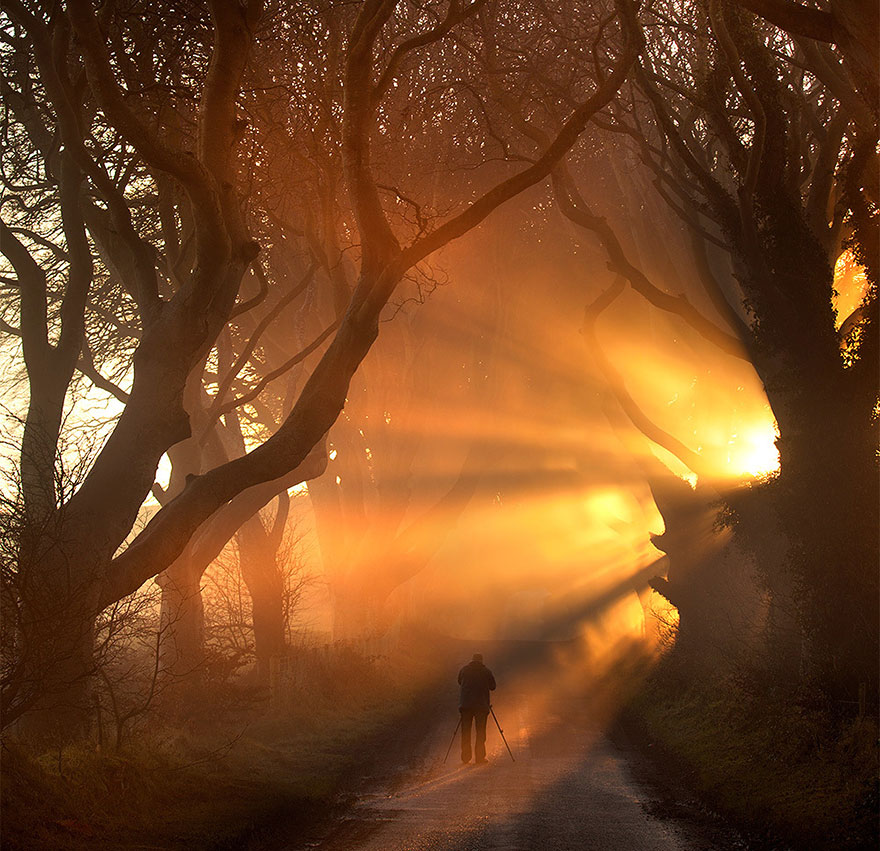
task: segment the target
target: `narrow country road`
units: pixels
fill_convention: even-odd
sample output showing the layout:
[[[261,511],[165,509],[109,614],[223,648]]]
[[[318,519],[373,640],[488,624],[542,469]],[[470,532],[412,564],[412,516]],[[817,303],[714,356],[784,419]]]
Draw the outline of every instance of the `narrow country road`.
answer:
[[[650,815],[657,798],[633,777],[636,754],[612,743],[595,720],[595,707],[585,698],[561,694],[559,690],[539,692],[534,688],[516,691],[499,688],[495,709],[516,760],[512,762],[490,715],[487,765],[461,764],[457,737],[447,762],[443,763],[457,715],[452,703],[445,727],[435,727],[408,765],[399,766],[399,777],[362,794],[353,808],[322,837],[305,844],[290,844],[284,851],[493,851],[701,851],[744,847],[737,842],[722,841],[691,821]]]

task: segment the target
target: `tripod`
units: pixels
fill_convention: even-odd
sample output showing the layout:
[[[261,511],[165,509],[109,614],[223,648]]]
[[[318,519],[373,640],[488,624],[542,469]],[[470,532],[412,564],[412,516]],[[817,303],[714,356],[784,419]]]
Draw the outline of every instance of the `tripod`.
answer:
[[[457,733],[459,728],[461,725],[461,717],[460,715],[456,726],[445,757],[443,762],[446,763]]]
[[[492,706],[490,705],[489,709],[510,756],[512,761],[516,762],[515,758],[511,750]],[[462,722],[460,715],[455,728],[443,762],[446,763],[457,733]]]
[[[505,736],[503,730],[500,725],[496,716],[493,708],[490,703],[490,711],[506,747],[511,758],[514,763],[516,762]]]

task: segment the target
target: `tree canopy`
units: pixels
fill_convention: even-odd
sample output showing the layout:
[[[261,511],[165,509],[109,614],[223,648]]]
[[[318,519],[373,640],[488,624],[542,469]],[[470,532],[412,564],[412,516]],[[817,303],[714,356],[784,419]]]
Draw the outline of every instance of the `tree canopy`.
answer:
[[[742,539],[760,541],[767,511],[786,542],[786,555],[761,568],[766,593],[793,588],[805,657],[785,663],[842,702],[863,682],[876,694],[877,580],[877,140],[876,41],[876,10],[866,3],[729,2],[367,0],[363,3],[119,2],[4,0],[0,29],[3,112],[2,323],[7,349],[28,389],[10,508],[3,599],[11,641],[4,662],[3,708],[8,723],[85,728],[97,616],[159,575],[165,613],[198,598],[203,571],[237,532],[242,554],[278,548],[291,487],[309,481],[326,563],[355,607],[366,611],[365,588],[379,601],[422,569],[484,480],[492,482],[493,435],[474,438],[445,486],[412,495],[413,436],[385,427],[426,388],[450,389],[443,372],[463,367],[482,398],[505,363],[492,355],[503,336],[504,291],[480,304],[495,313],[476,336],[463,326],[450,338],[473,348],[459,365],[439,342],[444,330],[418,313],[449,274],[456,240],[497,227],[497,240],[522,241],[547,265],[547,288],[588,314],[584,331],[610,399],[609,416],[676,456],[727,508]],[[772,482],[732,490],[721,484],[686,434],[656,425],[626,387],[628,378],[589,331],[612,315],[625,287],[717,350],[754,368],[775,418],[781,469]],[[60,472],[70,446],[83,446],[91,432],[84,399],[104,400],[102,435],[72,484]],[[254,600],[254,627],[279,606],[277,575],[254,569],[245,577]],[[834,271],[844,261],[860,268],[865,284],[844,316]],[[659,490],[668,470],[642,469],[670,531],[674,512]],[[594,258],[571,280],[570,262],[555,263],[553,250]],[[177,616],[199,645],[201,608]],[[516,204],[527,224],[495,223]],[[394,354],[369,357],[380,336]],[[411,428],[443,434],[443,419]],[[167,486],[156,482],[161,463],[171,466]],[[274,524],[260,511],[277,498]]]

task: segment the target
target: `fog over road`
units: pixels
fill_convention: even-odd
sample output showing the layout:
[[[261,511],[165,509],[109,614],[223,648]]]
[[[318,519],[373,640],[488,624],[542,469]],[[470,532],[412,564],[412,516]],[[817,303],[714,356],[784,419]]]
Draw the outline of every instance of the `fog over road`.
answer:
[[[324,837],[305,844],[290,844],[285,851],[540,851],[689,851],[745,847],[693,821],[652,815],[658,795],[635,778],[635,768],[643,758],[629,748],[613,743],[597,722],[595,700],[563,693],[559,689],[510,691],[501,679],[494,707],[517,761],[512,762],[490,715],[487,746],[489,765],[460,764],[457,737],[445,765],[443,761],[456,720],[454,702],[443,725],[436,725],[406,766],[398,766],[399,776],[362,794],[352,809]]]

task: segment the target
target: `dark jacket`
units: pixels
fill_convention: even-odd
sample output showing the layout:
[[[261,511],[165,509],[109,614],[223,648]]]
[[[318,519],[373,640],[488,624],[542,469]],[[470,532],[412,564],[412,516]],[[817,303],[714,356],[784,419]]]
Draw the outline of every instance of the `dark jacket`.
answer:
[[[462,709],[483,710],[488,713],[490,705],[489,692],[497,687],[493,674],[482,662],[472,661],[462,668],[458,675],[458,682],[461,686],[459,707]]]

